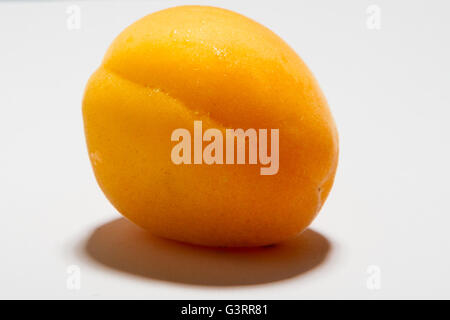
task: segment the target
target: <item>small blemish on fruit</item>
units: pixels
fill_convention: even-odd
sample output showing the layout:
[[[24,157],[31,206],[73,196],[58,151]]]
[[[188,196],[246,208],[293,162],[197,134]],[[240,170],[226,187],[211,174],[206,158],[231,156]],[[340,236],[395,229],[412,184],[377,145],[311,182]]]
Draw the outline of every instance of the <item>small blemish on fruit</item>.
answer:
[[[95,166],[100,163],[102,162],[102,160],[99,152],[97,151],[93,152],[90,153],[90,158],[94,166]]]

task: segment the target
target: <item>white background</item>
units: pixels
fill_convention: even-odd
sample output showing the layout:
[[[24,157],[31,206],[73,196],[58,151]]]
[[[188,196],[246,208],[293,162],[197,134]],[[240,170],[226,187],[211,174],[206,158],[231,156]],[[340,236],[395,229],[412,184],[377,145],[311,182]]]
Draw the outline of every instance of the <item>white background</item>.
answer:
[[[81,114],[81,101],[86,80],[99,64],[109,44],[123,28],[148,13],[185,2],[175,1],[80,1],[76,2],[36,1],[0,1],[0,298],[108,298],[203,299],[402,298],[450,298],[450,216],[449,193],[450,43],[449,1],[240,1],[191,1],[232,9],[263,23],[287,41],[312,69],[328,99],[339,129],[341,154],[335,186],[324,208],[304,238],[274,248],[235,251],[204,249],[152,238],[124,220],[107,201],[95,182],[85,147]],[[367,7],[374,4],[381,8],[381,30],[367,28]],[[72,4],[81,8],[81,29],[71,30],[67,27],[68,9]],[[69,270],[73,264],[80,269],[80,290],[71,290]]]

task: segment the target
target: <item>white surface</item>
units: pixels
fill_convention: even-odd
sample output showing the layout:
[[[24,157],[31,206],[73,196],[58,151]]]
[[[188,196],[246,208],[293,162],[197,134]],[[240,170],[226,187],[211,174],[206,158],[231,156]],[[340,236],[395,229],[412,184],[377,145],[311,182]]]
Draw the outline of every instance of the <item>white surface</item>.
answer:
[[[306,272],[283,279],[279,261],[290,255],[273,249],[266,254],[260,252],[240,263],[239,253],[229,253],[236,265],[224,263],[223,270],[206,272],[212,278],[216,272],[232,282],[250,270],[263,273],[256,284],[222,286],[217,278],[209,283],[195,283],[199,273],[193,268],[217,268],[224,260],[223,254],[154,241],[149,252],[139,252],[146,257],[150,274],[141,276],[99,263],[84,247],[95,229],[120,217],[107,201],[95,183],[85,148],[81,115],[81,100],[85,83],[100,61],[109,44],[123,28],[144,15],[183,2],[165,1],[0,2],[0,208],[1,220],[0,243],[0,298],[173,298],[250,299],[353,298],[450,298],[449,172],[450,60],[448,1],[202,1],[208,4],[229,8],[263,23],[285,39],[302,57],[317,77],[328,99],[340,131],[341,157],[335,186],[322,212],[311,227],[331,243],[326,261]],[[366,27],[366,8],[375,3],[381,8],[381,30],[371,30]],[[81,8],[81,30],[68,30],[66,9],[74,4]],[[69,265],[78,265],[81,271],[81,290],[69,290],[66,285]],[[373,264],[381,271],[381,289],[372,291],[367,287],[368,269]],[[186,269],[192,268],[193,283],[185,283]],[[142,237],[132,226],[122,223],[127,232]],[[173,276],[173,282],[159,275],[166,266],[166,276]],[[108,235],[99,242],[108,242]]]

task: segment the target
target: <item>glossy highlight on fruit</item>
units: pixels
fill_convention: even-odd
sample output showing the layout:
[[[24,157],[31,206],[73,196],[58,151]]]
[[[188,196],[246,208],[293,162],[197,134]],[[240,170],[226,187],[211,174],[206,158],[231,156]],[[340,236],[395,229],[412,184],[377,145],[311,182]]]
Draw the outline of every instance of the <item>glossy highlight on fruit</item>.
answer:
[[[338,160],[338,137],[335,124],[325,98],[312,74],[302,60],[281,38],[255,21],[228,10],[205,6],[181,6],[167,9],[148,15],[125,29],[113,42],[99,67],[88,81],[83,101],[83,119],[88,150],[96,178],[105,195],[122,215],[158,236],[199,245],[232,247],[269,245],[294,237],[307,228],[322,207],[332,187]],[[215,128],[223,132],[230,128],[279,129],[279,169],[275,175],[260,175],[260,166],[248,164],[211,164],[177,165],[171,161],[172,132],[180,127],[192,130],[194,121],[202,121],[203,130]]]

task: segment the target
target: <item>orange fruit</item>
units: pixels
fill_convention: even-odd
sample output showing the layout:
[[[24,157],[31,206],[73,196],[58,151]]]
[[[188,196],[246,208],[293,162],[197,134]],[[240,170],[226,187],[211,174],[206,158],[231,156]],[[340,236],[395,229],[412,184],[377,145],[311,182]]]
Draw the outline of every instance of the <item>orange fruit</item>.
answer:
[[[273,244],[296,236],[310,224],[321,208],[332,187],[338,160],[338,137],[335,124],[324,96],[311,72],[295,52],[280,38],[268,29],[254,21],[232,11],[206,6],[182,6],[164,10],[148,15],[127,28],[114,40],[98,70],[89,79],[83,101],[83,114],[87,146],[97,181],[106,196],[120,213],[140,226],[159,236],[185,242],[209,246],[257,246]],[[261,164],[175,164],[170,157],[174,144],[170,135],[180,127],[193,132],[193,121],[202,121],[203,129],[216,128],[225,135],[225,129],[279,129],[279,170],[275,175],[260,175]]]

